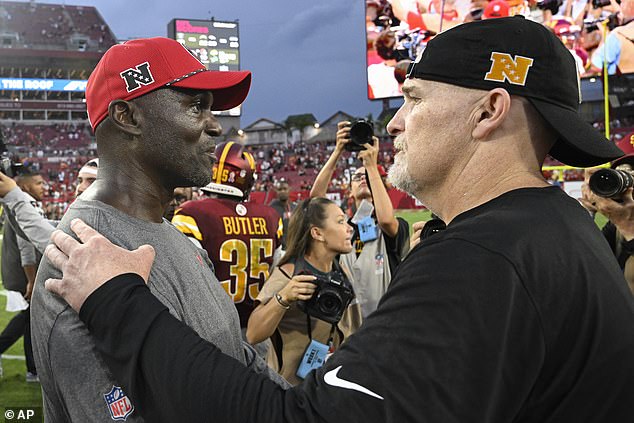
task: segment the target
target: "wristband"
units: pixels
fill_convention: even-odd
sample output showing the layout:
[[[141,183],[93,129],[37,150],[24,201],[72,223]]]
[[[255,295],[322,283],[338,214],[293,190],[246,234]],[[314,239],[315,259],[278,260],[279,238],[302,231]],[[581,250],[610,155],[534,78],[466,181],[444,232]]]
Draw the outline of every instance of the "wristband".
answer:
[[[276,293],[274,296],[277,302],[280,306],[286,310],[289,310],[290,308],[290,304],[284,301],[279,293]]]

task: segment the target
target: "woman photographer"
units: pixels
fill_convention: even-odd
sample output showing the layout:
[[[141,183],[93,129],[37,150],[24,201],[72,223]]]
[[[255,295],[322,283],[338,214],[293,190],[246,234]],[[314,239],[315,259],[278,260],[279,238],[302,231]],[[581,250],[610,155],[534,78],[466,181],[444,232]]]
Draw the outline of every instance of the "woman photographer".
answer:
[[[340,289],[343,297],[352,292],[348,272],[339,265],[337,256],[352,251],[351,239],[353,232],[343,211],[333,202],[325,198],[314,198],[303,201],[294,211],[289,224],[286,253],[265,284],[256,300],[257,306],[249,318],[246,335],[249,342],[254,344],[271,338],[273,348],[269,349],[267,363],[293,385],[302,381],[297,372],[307,348],[313,348],[316,341],[320,347],[329,346],[330,352],[361,325],[361,315],[359,305],[353,299],[353,304],[347,305],[340,320],[335,325],[310,315],[314,313],[300,303],[309,300],[317,290],[323,290],[324,281],[332,280],[327,289]]]

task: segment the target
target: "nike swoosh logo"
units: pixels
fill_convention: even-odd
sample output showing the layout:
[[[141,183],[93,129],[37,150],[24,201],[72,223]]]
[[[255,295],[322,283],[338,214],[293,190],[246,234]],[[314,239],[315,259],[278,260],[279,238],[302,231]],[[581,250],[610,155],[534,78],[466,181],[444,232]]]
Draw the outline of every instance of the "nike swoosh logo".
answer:
[[[383,397],[360,385],[340,378],[338,377],[338,373],[343,366],[340,366],[327,372],[324,376],[324,382],[331,386],[343,388],[357,391],[363,393],[381,400],[385,400]]]

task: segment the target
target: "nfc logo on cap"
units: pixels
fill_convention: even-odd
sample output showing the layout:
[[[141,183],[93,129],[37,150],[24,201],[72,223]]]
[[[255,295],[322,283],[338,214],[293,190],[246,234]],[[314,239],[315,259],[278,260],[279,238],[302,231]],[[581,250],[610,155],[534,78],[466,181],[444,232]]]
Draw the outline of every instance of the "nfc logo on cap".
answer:
[[[511,55],[506,53],[492,52],[490,59],[492,63],[490,70],[485,76],[484,79],[489,81],[502,82],[506,80],[512,84],[517,85],[525,85],[529,69],[532,66],[534,59],[516,55],[514,59]]]
[[[148,62],[143,63],[138,65],[134,68],[130,68],[120,73],[121,78],[126,82],[126,88],[129,93],[141,87],[141,85],[148,85],[154,82],[154,79],[150,71],[150,66]]]

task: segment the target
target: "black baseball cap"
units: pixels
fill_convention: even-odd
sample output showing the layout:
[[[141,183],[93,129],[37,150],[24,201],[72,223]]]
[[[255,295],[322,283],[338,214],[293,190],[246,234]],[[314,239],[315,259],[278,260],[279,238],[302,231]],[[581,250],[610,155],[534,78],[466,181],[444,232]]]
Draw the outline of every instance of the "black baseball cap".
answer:
[[[581,100],[580,83],[574,58],[561,41],[544,26],[519,16],[471,22],[459,25],[438,35],[428,43],[426,49],[410,66],[407,77],[436,81],[469,88],[488,90],[501,87],[506,89],[510,94],[525,97],[560,136],[549,153],[554,158],[568,165],[583,167],[599,165],[623,156],[622,151],[581,118],[578,111]]]

